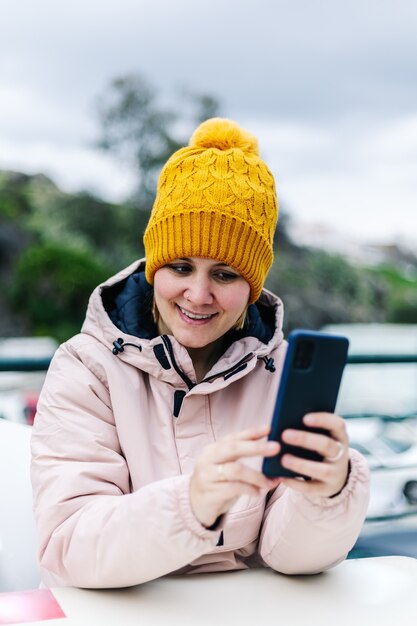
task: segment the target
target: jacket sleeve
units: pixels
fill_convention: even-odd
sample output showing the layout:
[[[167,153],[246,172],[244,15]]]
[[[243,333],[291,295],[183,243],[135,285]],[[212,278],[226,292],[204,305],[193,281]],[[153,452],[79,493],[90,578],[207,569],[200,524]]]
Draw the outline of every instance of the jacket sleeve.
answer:
[[[193,514],[189,499],[189,476],[179,475],[151,483],[135,492],[130,492],[129,471],[120,446],[106,385],[88,368],[83,364],[68,344],[64,344],[57,352],[50,367],[40,398],[32,436],[32,481],[34,497],[34,507],[39,539],[39,560],[43,582],[49,586],[66,585],[94,588],[130,586],[159,577],[182,567],[215,547],[221,530],[211,531],[201,526]]]
[[[307,497],[289,488],[281,486],[276,489],[266,508],[259,543],[259,553],[263,560],[272,568],[284,574],[311,574],[320,572],[337,564],[343,560],[356,541],[365,518],[369,499],[369,470],[365,459],[357,451],[350,449],[351,469],[348,482],[340,494],[333,498],[315,497]]]

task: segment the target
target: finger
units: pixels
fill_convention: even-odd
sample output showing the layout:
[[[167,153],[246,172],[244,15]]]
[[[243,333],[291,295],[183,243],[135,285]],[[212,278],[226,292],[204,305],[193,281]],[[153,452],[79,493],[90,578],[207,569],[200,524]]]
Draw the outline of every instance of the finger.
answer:
[[[235,461],[241,458],[259,456],[273,456],[278,454],[280,447],[278,443],[273,441],[259,441],[231,440],[227,441],[223,440],[206,448],[206,460],[214,464],[222,464]]]
[[[347,450],[347,445],[329,436],[300,430],[286,429],[281,436],[284,442],[292,446],[300,447],[317,452],[326,458],[342,458],[343,454],[339,454],[342,447]]]
[[[231,463],[228,463],[216,465],[212,468],[215,473],[215,477],[214,478],[216,482],[224,482],[224,481],[245,483],[262,489],[268,488],[269,490],[272,486],[276,486],[276,480],[272,480],[260,472],[242,463],[235,462]]]
[[[266,436],[270,433],[271,425],[265,424],[260,426],[247,429],[236,433],[236,432],[225,436],[221,441],[231,441],[240,440],[244,441],[256,440]]]
[[[281,462],[284,467],[304,476],[306,476],[316,481],[327,483],[333,481],[340,473],[344,473],[341,468],[347,467],[348,462],[347,458],[339,464],[331,464],[309,460],[289,454],[286,454],[282,456]]]
[[[322,428],[328,431],[332,437],[346,444],[348,443],[348,437],[345,422],[343,418],[331,413],[318,412],[314,413],[310,413],[305,415],[303,419],[304,425],[317,428]]]
[[[292,478],[286,477],[282,479],[282,484],[300,493],[307,494],[321,495],[324,490],[323,484],[315,481],[307,481],[302,478]]]
[[[347,474],[347,466],[346,468],[338,472],[338,476],[334,476],[332,480],[324,481],[314,479],[310,480],[306,480],[301,477],[283,477],[281,481],[282,484],[299,492],[304,494],[317,495],[328,497],[340,492],[346,482]]]

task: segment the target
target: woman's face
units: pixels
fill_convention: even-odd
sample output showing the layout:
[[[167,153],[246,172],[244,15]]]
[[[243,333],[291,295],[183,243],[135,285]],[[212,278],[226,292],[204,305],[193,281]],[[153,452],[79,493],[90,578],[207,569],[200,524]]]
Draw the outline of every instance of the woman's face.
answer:
[[[201,348],[216,341],[232,328],[247,306],[250,294],[250,286],[237,270],[218,261],[206,258],[193,257],[176,259],[158,270],[154,277],[154,293],[155,303],[160,314],[159,331],[164,334],[172,334],[178,342],[188,348]]]

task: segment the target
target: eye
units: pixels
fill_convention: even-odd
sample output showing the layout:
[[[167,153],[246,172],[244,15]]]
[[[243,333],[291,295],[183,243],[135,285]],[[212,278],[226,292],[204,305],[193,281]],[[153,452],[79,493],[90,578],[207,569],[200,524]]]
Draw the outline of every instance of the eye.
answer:
[[[232,272],[226,271],[219,271],[215,273],[215,278],[221,282],[231,282],[238,279],[241,276],[237,274]]]
[[[179,275],[185,275],[189,274],[192,270],[191,266],[189,264],[185,263],[170,263],[172,264],[167,264],[167,266],[170,270]]]

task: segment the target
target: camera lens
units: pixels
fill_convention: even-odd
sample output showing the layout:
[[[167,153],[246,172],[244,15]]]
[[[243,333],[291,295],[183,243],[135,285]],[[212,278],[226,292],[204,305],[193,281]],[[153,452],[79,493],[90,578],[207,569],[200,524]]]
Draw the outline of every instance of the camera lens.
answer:
[[[312,359],[314,350],[314,342],[310,340],[300,340],[297,345],[295,351],[294,357],[293,364],[296,369],[308,369],[312,363]]]

